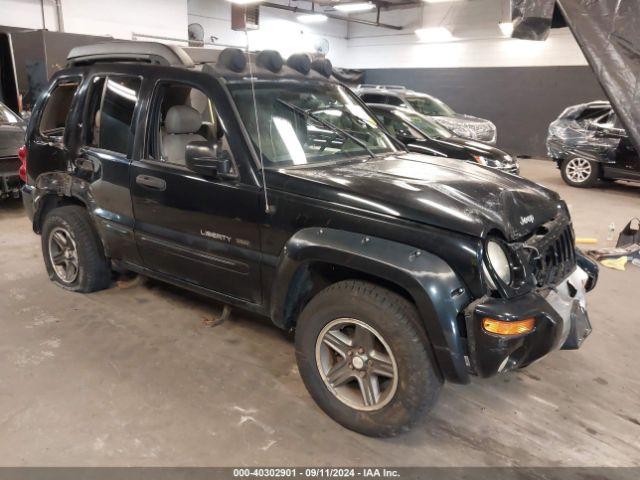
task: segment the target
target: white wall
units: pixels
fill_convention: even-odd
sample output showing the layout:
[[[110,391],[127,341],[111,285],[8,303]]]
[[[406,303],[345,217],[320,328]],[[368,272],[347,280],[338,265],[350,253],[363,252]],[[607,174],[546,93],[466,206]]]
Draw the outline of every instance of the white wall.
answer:
[[[329,41],[329,57],[336,66],[356,68],[414,68],[585,65],[586,61],[568,29],[554,30],[547,42],[534,42],[503,38],[498,27],[498,22],[509,18],[508,0],[476,0],[425,5],[421,7],[382,12],[381,21],[406,27],[398,31],[335,20],[316,25],[304,25],[297,22],[295,13],[262,7],[260,29],[249,33],[250,49],[278,49],[284,56],[300,51],[312,51],[320,38]],[[205,30],[205,39],[212,35],[218,37],[217,43],[245,47],[245,33],[230,30],[230,3],[224,0],[62,0],[65,31],[130,39],[133,33],[180,38],[187,38],[187,23],[201,23]],[[0,25],[42,29],[40,0],[0,0]],[[451,30],[457,40],[445,43],[421,43],[413,31],[422,26],[445,26]],[[57,29],[54,0],[44,0],[46,27],[51,30]],[[375,13],[355,16],[374,21]],[[308,9],[308,2],[301,1],[292,3]]]
[[[249,46],[251,50],[272,49],[278,50],[284,57],[297,52],[311,52],[315,50],[314,45],[321,39],[326,39],[329,44],[329,51],[327,56],[336,66],[349,65],[349,56],[347,50],[347,22],[330,19],[325,23],[314,25],[304,25],[296,21],[296,13],[263,7],[260,10],[260,30],[248,32],[249,40]],[[242,48],[246,47],[246,37],[244,32],[231,31],[231,8],[229,2],[222,0],[188,0],[188,9],[189,23],[199,23],[204,27],[206,41],[211,35],[218,37],[216,44],[237,46]],[[300,2],[300,7],[307,8],[306,2]]]
[[[523,41],[504,37],[499,29],[498,22],[510,20],[509,0],[477,0],[472,1],[426,4],[422,7],[382,12],[381,22],[403,26],[401,32],[350,23],[348,47],[352,68],[410,68],[535,66],[586,65],[586,61],[572,35],[568,29],[552,30],[550,37],[546,42]],[[417,28],[443,26],[451,31],[455,39],[445,43],[422,43],[414,33]],[[355,17],[371,20],[375,18],[374,13]]]
[[[43,28],[41,5],[40,0],[0,0],[0,25],[23,28],[36,29]],[[57,30],[57,24],[54,3],[48,0],[44,2],[45,18],[45,26],[50,30]]]
[[[187,38],[187,0],[62,0],[62,5],[64,28],[66,32],[96,35],[102,35],[131,40],[133,32],[152,35]],[[0,25],[30,28],[43,28],[40,0],[0,0]],[[46,29],[58,30],[56,11],[53,0],[44,0]]]

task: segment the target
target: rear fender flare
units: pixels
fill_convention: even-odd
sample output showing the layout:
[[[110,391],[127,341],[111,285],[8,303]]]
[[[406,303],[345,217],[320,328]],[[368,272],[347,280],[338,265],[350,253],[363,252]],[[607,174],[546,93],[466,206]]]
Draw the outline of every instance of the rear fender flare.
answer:
[[[286,311],[288,298],[300,288],[298,284],[301,273],[314,261],[344,266],[392,282],[407,291],[415,303],[434,351],[435,358],[445,378],[456,383],[468,383],[469,376],[465,361],[466,346],[460,331],[458,317],[471,300],[468,290],[460,278],[443,259],[426,251],[401,243],[340,230],[324,228],[308,228],[299,231],[288,240],[279,258],[274,286],[271,293],[271,318],[281,328],[291,328],[295,322]]]
[[[105,255],[109,256],[107,244],[102,236],[101,230],[96,227],[94,215],[98,208],[94,198],[91,194],[89,182],[64,172],[48,172],[38,176],[35,186],[33,200],[34,209],[33,222],[33,228],[34,232],[40,234],[43,219],[42,216],[46,211],[46,207],[51,198],[55,198],[62,202],[66,199],[72,200],[75,203],[79,203],[85,206],[89,215],[94,223],[95,229],[99,236],[105,251]]]

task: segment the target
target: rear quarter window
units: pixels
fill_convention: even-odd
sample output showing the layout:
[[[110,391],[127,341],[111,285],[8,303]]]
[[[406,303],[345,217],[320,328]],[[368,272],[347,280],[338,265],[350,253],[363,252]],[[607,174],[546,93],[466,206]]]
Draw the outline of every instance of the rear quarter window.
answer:
[[[380,94],[363,94],[361,98],[366,103],[376,103],[381,104],[385,103],[385,96]]]
[[[43,136],[50,137],[61,141],[66,127],[67,120],[75,93],[79,85],[79,78],[72,80],[60,80],[51,92],[45,104],[42,115],[40,119],[39,130]]]

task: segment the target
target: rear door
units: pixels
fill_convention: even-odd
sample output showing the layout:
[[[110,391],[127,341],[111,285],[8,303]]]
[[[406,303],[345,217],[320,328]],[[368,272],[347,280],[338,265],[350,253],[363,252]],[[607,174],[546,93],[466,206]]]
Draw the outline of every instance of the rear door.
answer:
[[[134,160],[131,175],[131,188],[136,222],[135,231],[138,247],[146,267],[160,274],[231,297],[255,304],[261,304],[259,224],[264,218],[261,190],[248,182],[242,176],[235,158],[242,153],[230,146],[227,128],[217,115],[219,105],[228,101],[219,85],[207,74],[189,71],[168,71],[154,85],[147,115],[146,146],[140,158]],[[234,178],[214,178],[201,175],[188,169],[185,162],[185,148],[190,141],[205,141],[227,152],[232,158]],[[193,125],[194,110],[201,119]]]
[[[68,142],[71,129],[66,128],[74,105],[79,101],[77,93],[82,79],[81,75],[65,75],[57,79],[50,87],[40,100],[41,104],[36,110],[35,117],[32,121],[34,126],[30,130],[30,139],[28,143],[29,169],[29,174],[35,180],[40,174],[51,171],[66,171],[68,166],[67,150],[65,146]]]
[[[88,78],[82,111],[82,132],[76,150],[77,154],[74,163],[76,176],[87,182],[91,194],[87,196],[91,202],[90,208],[105,241],[112,259],[140,263],[133,233],[134,218],[129,185],[130,164],[134,147],[134,138],[139,108],[139,99],[143,81],[141,76],[122,74],[104,74],[98,73]]]

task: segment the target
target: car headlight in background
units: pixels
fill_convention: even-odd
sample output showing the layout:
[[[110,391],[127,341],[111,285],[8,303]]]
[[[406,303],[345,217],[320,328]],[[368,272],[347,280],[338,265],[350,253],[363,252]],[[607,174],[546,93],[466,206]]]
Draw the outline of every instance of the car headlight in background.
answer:
[[[508,285],[511,283],[511,267],[506,253],[501,245],[495,241],[489,240],[486,245],[486,256],[493,269],[502,282]],[[483,262],[483,271],[489,287],[493,290],[495,290],[496,286],[492,279],[487,267],[486,262]]]
[[[504,165],[498,160],[493,158],[489,158],[485,156],[479,155],[473,155],[474,160],[479,164],[485,166],[487,166],[495,168],[503,167]]]

